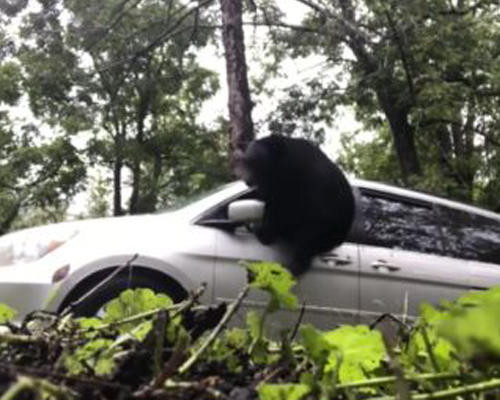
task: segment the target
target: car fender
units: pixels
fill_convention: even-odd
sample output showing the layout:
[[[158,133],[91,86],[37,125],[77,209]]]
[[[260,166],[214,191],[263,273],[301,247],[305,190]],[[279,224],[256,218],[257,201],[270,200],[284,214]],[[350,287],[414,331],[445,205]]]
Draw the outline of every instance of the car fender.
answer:
[[[57,311],[65,299],[74,288],[81,282],[98,272],[110,268],[115,268],[131,264],[132,266],[146,268],[157,271],[174,280],[189,292],[196,289],[195,283],[183,272],[178,268],[164,261],[152,257],[130,254],[124,254],[101,258],[77,267],[71,267],[70,274],[62,281],[54,286],[48,301],[44,308],[50,311]]]

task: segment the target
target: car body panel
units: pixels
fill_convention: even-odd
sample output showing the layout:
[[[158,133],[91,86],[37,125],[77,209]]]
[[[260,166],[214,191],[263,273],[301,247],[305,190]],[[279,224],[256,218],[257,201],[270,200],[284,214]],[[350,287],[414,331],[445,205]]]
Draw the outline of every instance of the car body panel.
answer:
[[[470,263],[431,254],[424,254],[395,249],[388,249],[372,246],[360,245],[361,283],[360,289],[361,299],[360,305],[362,322],[370,324],[383,313],[390,313],[396,316],[414,317],[418,315],[419,310],[422,300],[436,305],[444,299],[453,300],[470,288]]]
[[[314,258],[311,270],[298,280],[297,285],[292,291],[298,296],[300,304],[304,303],[305,310],[303,322],[311,322],[317,326],[332,328],[335,324],[356,323],[359,312],[359,267],[357,245],[345,244],[336,250]],[[245,228],[241,228],[234,233],[220,232],[217,241],[217,254],[215,288],[216,301],[230,301],[235,299],[246,282],[246,270],[239,264],[241,260],[250,261],[266,260],[286,264],[285,252],[279,245],[267,246],[260,244],[254,235]],[[285,326],[290,326],[296,323],[297,314],[284,311],[272,318],[270,330],[276,324],[276,331]],[[247,306],[264,308],[268,299],[268,294],[260,291],[252,291],[243,303]],[[343,261],[337,263],[335,259]]]

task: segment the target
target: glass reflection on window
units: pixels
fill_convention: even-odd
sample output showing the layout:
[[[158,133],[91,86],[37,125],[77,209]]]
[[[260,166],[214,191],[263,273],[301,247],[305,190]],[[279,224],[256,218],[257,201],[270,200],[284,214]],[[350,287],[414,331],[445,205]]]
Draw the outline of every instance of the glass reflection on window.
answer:
[[[362,206],[364,225],[364,243],[376,246],[428,253],[441,254],[441,239],[437,222],[431,207],[398,200],[381,197],[374,195],[362,194]]]
[[[448,208],[443,208],[443,230],[448,254],[454,257],[491,263],[495,263],[500,264],[500,221],[480,215],[472,214],[465,211]]]

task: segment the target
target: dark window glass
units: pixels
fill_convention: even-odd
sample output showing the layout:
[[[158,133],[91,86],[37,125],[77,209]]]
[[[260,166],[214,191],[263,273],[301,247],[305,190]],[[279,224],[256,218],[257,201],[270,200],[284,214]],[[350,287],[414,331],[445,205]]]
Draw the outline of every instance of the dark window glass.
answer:
[[[361,206],[363,214],[363,244],[427,253],[441,254],[441,238],[438,223],[431,207],[402,200],[398,200],[365,193],[362,197]]]
[[[447,252],[451,256],[466,259],[500,264],[500,222],[496,220],[479,215],[471,214],[464,211],[447,208],[443,208],[443,230]]]

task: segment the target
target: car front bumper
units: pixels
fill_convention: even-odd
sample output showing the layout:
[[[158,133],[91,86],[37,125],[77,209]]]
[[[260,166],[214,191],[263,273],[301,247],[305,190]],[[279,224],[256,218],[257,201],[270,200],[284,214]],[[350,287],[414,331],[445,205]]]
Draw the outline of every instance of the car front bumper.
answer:
[[[6,304],[17,312],[15,321],[20,321],[30,312],[34,310],[39,310],[50,309],[49,304],[49,300],[52,292],[56,289],[57,285],[52,283],[44,274],[36,274],[32,267],[6,267],[0,268],[0,303]]]

